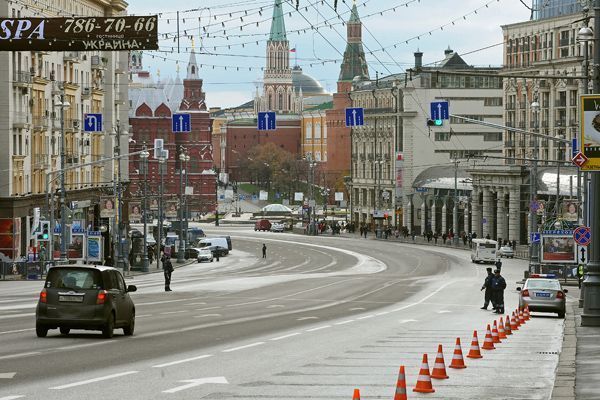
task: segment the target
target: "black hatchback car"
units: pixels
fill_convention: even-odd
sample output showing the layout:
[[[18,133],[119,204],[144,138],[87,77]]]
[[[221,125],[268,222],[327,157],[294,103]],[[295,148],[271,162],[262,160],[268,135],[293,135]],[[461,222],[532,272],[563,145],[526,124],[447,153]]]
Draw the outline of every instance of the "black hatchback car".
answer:
[[[68,334],[71,329],[101,330],[104,337],[111,338],[115,328],[122,328],[125,335],[132,335],[135,327],[135,306],[128,293],[137,291],[137,287],[133,285],[126,286],[122,274],[115,268],[103,266],[79,265],[69,265],[67,266],[57,266],[50,268],[44,286],[40,294],[36,311],[36,333],[38,337],[45,337],[50,329],[60,328],[61,334]]]

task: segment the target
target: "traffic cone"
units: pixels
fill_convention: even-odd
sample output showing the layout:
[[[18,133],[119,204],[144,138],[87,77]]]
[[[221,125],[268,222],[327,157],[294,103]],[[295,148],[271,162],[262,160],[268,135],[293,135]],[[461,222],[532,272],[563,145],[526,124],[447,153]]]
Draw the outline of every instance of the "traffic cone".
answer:
[[[476,329],[473,333],[473,336],[471,345],[470,350],[467,356],[469,358],[482,358],[481,354],[478,339],[477,332]]]
[[[494,320],[493,324],[492,333],[492,337],[493,343],[501,343],[500,339],[499,338],[499,334],[498,332],[496,320]]]
[[[531,320],[530,319],[530,315],[528,305],[526,305],[524,309],[524,313],[523,311],[525,321]]]
[[[414,392],[429,393],[435,392],[432,386],[429,370],[427,354],[423,354],[422,364],[417,381],[416,385],[413,389]]]
[[[454,352],[451,364],[448,366],[451,368],[455,368],[459,369],[466,368],[463,357],[461,345],[460,338],[457,338],[456,341]]]
[[[511,315],[510,323],[511,331],[511,332],[519,330],[518,324],[515,318],[515,316],[514,311]]]
[[[486,350],[491,350],[495,349],[495,347],[493,341],[490,325],[488,323],[486,331],[486,334],[482,348]]]
[[[352,400],[360,400],[360,393],[359,389],[354,389],[353,397]]]
[[[506,318],[506,322],[504,326],[505,328],[505,334],[508,335],[512,335],[511,325],[510,320],[510,318],[507,314]]]
[[[518,313],[518,309],[512,314],[514,314],[515,320],[517,327],[520,327],[522,325],[519,319]]]
[[[519,316],[519,321],[520,325],[524,325],[525,323],[525,321],[523,313],[523,309],[521,307],[519,310],[518,318]]]
[[[502,317],[499,320],[498,327],[498,331],[499,339],[506,339],[507,337],[505,331],[504,325]]]
[[[431,373],[431,378],[440,379],[448,379],[448,376],[446,372],[444,359],[443,354],[442,345],[439,343],[437,355],[435,361],[434,367]]]
[[[399,372],[394,400],[406,400],[408,399],[406,389],[405,367],[404,366],[400,366]]]

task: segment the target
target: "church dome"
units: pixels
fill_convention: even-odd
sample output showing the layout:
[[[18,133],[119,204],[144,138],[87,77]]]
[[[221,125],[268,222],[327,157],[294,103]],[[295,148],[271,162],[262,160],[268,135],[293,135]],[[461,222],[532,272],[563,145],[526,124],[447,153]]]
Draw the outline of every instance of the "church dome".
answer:
[[[327,94],[324,88],[320,85],[318,81],[308,75],[304,74],[302,70],[299,66],[295,66],[292,70],[292,82],[296,92],[298,94],[301,88],[302,90],[303,97],[317,96],[320,95]]]

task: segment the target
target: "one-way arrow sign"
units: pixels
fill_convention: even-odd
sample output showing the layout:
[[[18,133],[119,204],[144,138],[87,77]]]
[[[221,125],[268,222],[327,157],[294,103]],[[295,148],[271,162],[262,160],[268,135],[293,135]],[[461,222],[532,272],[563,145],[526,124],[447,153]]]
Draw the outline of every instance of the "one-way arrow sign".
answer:
[[[588,160],[588,159],[582,152],[578,152],[572,160],[573,163],[577,166],[581,168]]]
[[[187,384],[170,389],[163,391],[163,393],[174,393],[191,388],[205,384],[227,384],[229,383],[225,377],[206,377],[208,378],[203,378],[187,380],[177,381],[183,383],[187,383]]]

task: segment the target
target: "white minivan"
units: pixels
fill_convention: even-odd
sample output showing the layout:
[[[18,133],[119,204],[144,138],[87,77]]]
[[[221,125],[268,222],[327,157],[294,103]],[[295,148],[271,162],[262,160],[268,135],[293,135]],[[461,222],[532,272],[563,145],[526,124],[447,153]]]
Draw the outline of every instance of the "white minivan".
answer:
[[[495,263],[497,260],[497,254],[496,250],[498,245],[497,241],[489,239],[473,239],[472,244],[471,259],[473,263],[477,263],[481,262],[488,263]]]
[[[220,257],[226,255],[229,253],[229,249],[227,239],[223,237],[217,238],[205,238],[201,239],[198,243],[198,247],[203,248],[203,247],[214,246],[218,249]]]

